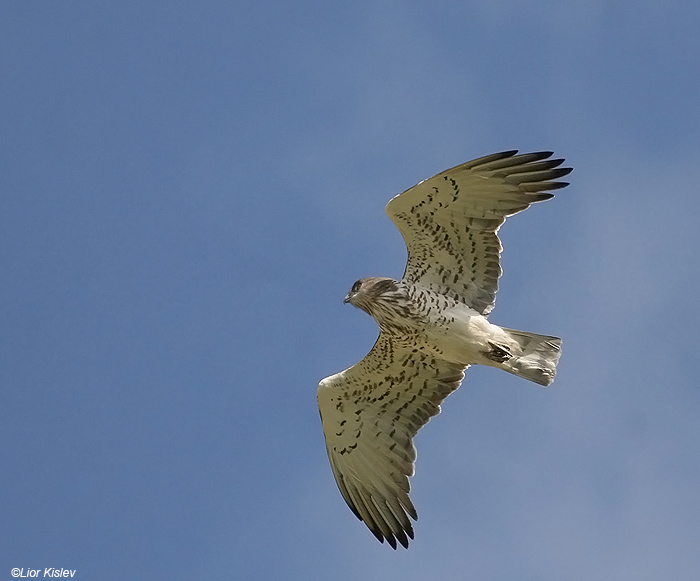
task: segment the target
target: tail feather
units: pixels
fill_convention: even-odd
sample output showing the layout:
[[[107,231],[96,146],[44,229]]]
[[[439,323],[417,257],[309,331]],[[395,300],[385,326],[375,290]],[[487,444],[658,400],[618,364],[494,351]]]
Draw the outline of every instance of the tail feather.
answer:
[[[560,338],[503,328],[516,343],[511,350],[511,357],[503,363],[502,368],[509,372],[544,386],[550,385],[554,380],[556,373],[556,368],[561,355],[561,346],[562,342]]]

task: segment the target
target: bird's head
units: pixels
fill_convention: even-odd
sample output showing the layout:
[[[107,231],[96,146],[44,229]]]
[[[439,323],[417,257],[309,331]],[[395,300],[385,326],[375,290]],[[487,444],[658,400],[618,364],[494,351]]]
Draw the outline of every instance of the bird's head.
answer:
[[[352,287],[350,291],[345,297],[344,302],[349,303],[363,310],[372,315],[372,306],[380,299],[384,296],[395,294],[398,290],[398,282],[394,279],[383,277],[371,277],[358,280]]]

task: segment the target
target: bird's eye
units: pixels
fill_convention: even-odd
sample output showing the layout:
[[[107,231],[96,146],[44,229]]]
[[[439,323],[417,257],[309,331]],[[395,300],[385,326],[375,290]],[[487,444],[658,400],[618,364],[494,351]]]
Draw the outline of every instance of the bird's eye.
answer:
[[[361,281],[356,281],[358,282],[355,282],[351,290],[351,292],[355,293],[358,292],[361,286]]]

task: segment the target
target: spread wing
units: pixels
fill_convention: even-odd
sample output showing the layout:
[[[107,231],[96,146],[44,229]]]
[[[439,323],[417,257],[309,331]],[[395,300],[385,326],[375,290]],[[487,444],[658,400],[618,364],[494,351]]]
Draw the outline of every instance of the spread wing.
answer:
[[[501,272],[500,261],[501,244],[496,232],[506,217],[526,209],[532,203],[554,197],[546,191],[565,187],[569,183],[554,181],[571,172],[573,168],[559,168],[564,159],[549,160],[551,151],[516,155],[517,151],[508,151],[480,158],[445,171],[417,185],[392,199],[385,210],[401,231],[408,249],[408,261],[404,277],[409,282],[418,283],[462,301],[486,316],[493,308]]]
[[[416,453],[412,440],[420,428],[440,411],[440,403],[459,386],[464,376],[465,367],[438,360],[413,348],[399,345],[392,337],[383,332],[370,352],[361,362],[346,370],[322,380],[318,390],[318,399],[329,458],[338,487],[353,513],[367,525],[381,543],[385,539],[396,549],[396,541],[407,548],[409,537],[413,539],[413,530],[408,515],[417,520],[417,513],[409,497],[409,477],[413,475]]]

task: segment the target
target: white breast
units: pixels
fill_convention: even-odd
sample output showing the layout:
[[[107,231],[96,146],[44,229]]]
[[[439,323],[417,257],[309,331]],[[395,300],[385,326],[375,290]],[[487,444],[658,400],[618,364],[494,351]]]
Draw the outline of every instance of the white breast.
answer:
[[[486,318],[464,304],[457,304],[434,316],[433,316],[427,329],[427,334],[430,340],[442,353],[442,357],[447,360],[463,364],[491,364],[494,363],[486,358],[481,354],[491,350],[490,341],[500,342],[504,340],[505,334],[501,328],[488,322]]]

